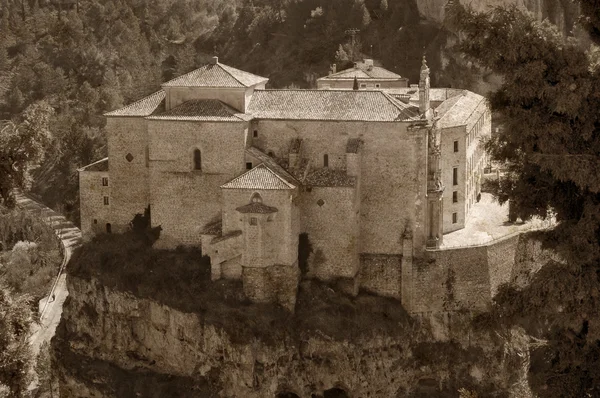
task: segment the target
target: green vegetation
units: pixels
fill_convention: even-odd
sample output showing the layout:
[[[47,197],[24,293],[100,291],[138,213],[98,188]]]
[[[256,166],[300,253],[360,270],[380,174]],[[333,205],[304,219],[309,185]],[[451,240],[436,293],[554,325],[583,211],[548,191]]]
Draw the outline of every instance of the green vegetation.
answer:
[[[524,219],[534,216],[546,216],[553,211],[560,225],[544,240],[566,259],[566,264],[550,263],[537,274],[530,285],[520,291],[506,286],[496,297],[494,311],[482,317],[481,322],[493,322],[499,330],[518,323],[533,337],[547,340],[547,344],[533,348],[530,372],[530,385],[539,397],[572,396],[598,396],[600,392],[600,336],[597,331],[600,324],[600,179],[600,114],[600,69],[594,51],[586,54],[574,41],[564,39],[550,24],[537,22],[514,8],[499,8],[485,14],[478,14],[457,5],[450,11],[450,23],[462,33],[463,40],[458,47],[472,60],[503,77],[503,85],[489,96],[492,110],[501,117],[504,129],[486,145],[494,161],[506,163],[507,172],[493,189],[500,202],[510,200],[516,214]],[[596,1],[581,0],[584,24],[595,44],[600,44],[598,29],[600,22]]]
[[[253,304],[244,298],[240,281],[210,281],[210,260],[197,249],[189,248],[179,248],[175,250],[160,250],[150,247],[145,239],[132,232],[122,234],[107,234],[98,236],[75,252],[67,268],[70,275],[88,280],[92,277],[109,288],[132,293],[137,297],[154,300],[184,312],[199,313],[207,323],[223,328],[235,342],[247,342],[256,337],[270,344],[275,344],[289,338],[299,339],[303,333],[322,333],[340,340],[351,340],[376,333],[394,336],[408,332],[411,328],[409,318],[399,303],[395,300],[365,294],[354,298],[336,292],[325,284],[314,281],[303,281],[300,286],[295,316],[278,306],[265,304]]]
[[[57,275],[62,259],[59,242],[52,228],[46,224],[39,217],[24,210],[12,210],[0,215],[0,282],[6,284],[17,294],[27,294],[30,298],[32,309],[37,310],[37,302],[48,293],[54,280]]]
[[[28,337],[31,323],[31,313],[26,295],[17,295],[0,282],[0,396],[13,397],[19,398],[24,396],[29,380],[28,370],[32,360]]]
[[[7,0],[0,3],[0,119],[14,119],[16,124],[24,110],[41,100],[55,111],[49,118],[49,129],[52,133],[45,160],[29,158],[28,167],[40,164],[33,172],[33,190],[49,207],[58,208],[76,222],[79,216],[77,168],[106,156],[105,119],[100,115],[155,91],[161,83],[206,63],[215,51],[223,62],[270,78],[272,88],[314,86],[317,77],[327,74],[330,64],[337,63],[338,70],[351,65],[353,59],[372,56],[389,69],[417,81],[422,52],[427,51],[430,66],[441,71],[439,55],[447,35],[440,28],[421,19],[415,0],[392,2],[377,0],[211,0],[196,2],[185,0],[81,0],[59,8],[60,2]],[[346,31],[350,28],[361,29],[353,47]],[[452,75],[461,79],[466,76],[457,65]],[[433,78],[445,79],[443,72]]]

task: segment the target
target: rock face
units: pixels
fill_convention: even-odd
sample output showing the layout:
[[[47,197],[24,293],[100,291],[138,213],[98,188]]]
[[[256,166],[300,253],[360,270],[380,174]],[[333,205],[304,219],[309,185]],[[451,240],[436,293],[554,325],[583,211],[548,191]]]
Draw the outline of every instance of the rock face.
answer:
[[[569,35],[579,14],[579,7],[577,3],[569,0],[480,0],[476,1],[464,0],[459,1],[463,4],[468,4],[477,11],[482,12],[489,11],[492,7],[514,5],[530,12],[539,20],[547,19],[558,27],[565,36]],[[428,19],[438,22],[442,22],[444,18],[444,8],[449,0],[416,0],[420,13]]]
[[[265,342],[260,335],[252,342],[235,342],[219,325],[207,323],[202,314],[184,313],[151,300],[137,298],[127,293],[109,289],[92,280],[70,277],[68,281],[69,299],[65,304],[62,321],[53,344],[63,397],[117,397],[132,396],[157,397],[242,397],[255,398],[276,397],[281,393],[293,393],[301,397],[322,396],[327,389],[340,388],[351,397],[405,397],[417,392],[431,396],[439,396],[443,391],[455,396],[461,386],[484,395],[494,390],[510,391],[516,380],[524,380],[527,373],[526,363],[521,359],[529,357],[522,335],[517,330],[503,338],[494,333],[472,330],[469,314],[447,316],[442,320],[448,332],[441,341],[435,337],[429,321],[417,320],[398,325],[398,333],[391,335],[374,330],[371,337],[359,337],[351,341],[340,341],[327,336],[318,330],[306,333],[301,337]],[[528,396],[519,390],[513,396]]]

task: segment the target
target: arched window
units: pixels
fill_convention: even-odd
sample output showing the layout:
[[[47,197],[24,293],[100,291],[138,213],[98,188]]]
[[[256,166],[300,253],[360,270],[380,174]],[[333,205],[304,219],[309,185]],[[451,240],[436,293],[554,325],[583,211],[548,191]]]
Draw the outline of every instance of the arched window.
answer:
[[[194,170],[200,170],[202,169],[201,164],[201,152],[199,149],[195,149],[194,152],[193,158],[194,164]]]
[[[262,198],[260,194],[258,193],[254,193],[251,198],[251,202],[254,203],[262,203]]]
[[[329,165],[329,161],[328,154],[324,154],[323,157],[323,161],[324,167],[328,167]]]
[[[106,226],[106,232],[110,234],[111,232],[112,234],[112,227],[110,223],[107,223]]]

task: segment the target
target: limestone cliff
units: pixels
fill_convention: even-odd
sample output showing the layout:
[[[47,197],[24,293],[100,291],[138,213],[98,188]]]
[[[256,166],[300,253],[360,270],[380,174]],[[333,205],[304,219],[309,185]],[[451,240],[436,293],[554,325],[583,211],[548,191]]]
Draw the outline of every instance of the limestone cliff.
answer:
[[[486,396],[491,391],[513,391],[513,396],[526,397],[518,382],[526,379],[528,351],[525,337],[517,331],[507,331],[505,338],[485,330],[471,330],[470,314],[446,316],[443,322],[450,327],[449,339],[441,341],[435,339],[428,322],[413,320],[398,321],[396,331],[377,329],[385,312],[368,314],[372,319],[370,334],[344,339],[329,336],[335,334],[325,330],[305,330],[272,342],[259,335],[249,341],[240,341],[213,321],[209,322],[201,313],[187,313],[171,308],[149,299],[140,299],[130,294],[102,286],[97,280],[68,277],[69,296],[64,308],[63,318],[53,345],[60,380],[62,397],[124,397],[133,396],[156,397],[274,397],[283,392],[295,393],[300,397],[319,397],[325,390],[336,387],[345,390],[350,397],[405,397],[417,392],[431,396],[457,396],[461,386]],[[375,301],[381,298],[366,296],[361,299]],[[314,310],[318,312],[319,302],[314,302]],[[300,293],[299,301],[309,300]],[[250,326],[240,323],[239,329]]]

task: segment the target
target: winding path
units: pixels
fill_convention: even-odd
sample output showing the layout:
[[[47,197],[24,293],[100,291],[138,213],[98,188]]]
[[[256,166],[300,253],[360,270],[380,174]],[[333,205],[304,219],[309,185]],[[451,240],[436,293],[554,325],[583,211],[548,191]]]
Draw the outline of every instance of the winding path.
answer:
[[[18,207],[37,215],[45,222],[51,226],[61,241],[63,248],[63,259],[59,273],[53,284],[48,296],[40,300],[39,305],[39,310],[40,318],[39,323],[33,323],[30,339],[30,342],[33,354],[37,357],[41,346],[45,342],[49,343],[51,339],[54,335],[61,318],[63,304],[68,294],[66,287],[66,275],[64,271],[74,249],[81,244],[81,231],[72,222],[68,221],[65,217],[21,192],[16,192],[15,195]],[[30,390],[37,388],[37,381],[34,381],[30,387]]]

